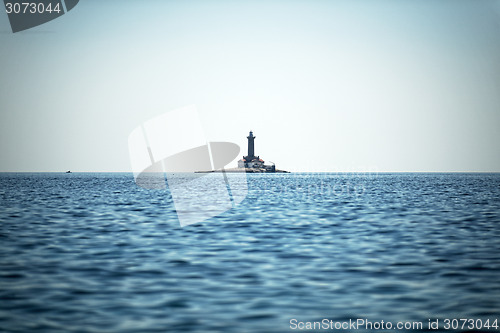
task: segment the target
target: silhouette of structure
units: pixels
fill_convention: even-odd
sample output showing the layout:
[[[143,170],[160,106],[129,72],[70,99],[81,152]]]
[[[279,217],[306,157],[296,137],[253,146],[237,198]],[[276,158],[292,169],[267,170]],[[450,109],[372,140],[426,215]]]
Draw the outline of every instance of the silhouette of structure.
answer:
[[[255,149],[254,151],[255,146],[254,141],[256,138],[251,130],[248,137],[247,135],[248,143],[248,155],[242,157],[244,158],[238,161],[238,168],[243,168],[250,169],[246,171],[253,172],[276,172],[275,165],[265,165],[265,162],[259,156],[255,156]]]
[[[280,170],[276,169],[275,164],[271,161],[272,165],[266,165],[264,161],[259,156],[255,156],[255,145],[254,141],[256,138],[251,130],[248,137],[247,135],[248,143],[248,154],[238,161],[238,168],[224,168],[215,170],[205,171],[196,171],[196,173],[209,173],[214,172],[239,173],[243,172],[244,173],[289,173],[289,171]]]

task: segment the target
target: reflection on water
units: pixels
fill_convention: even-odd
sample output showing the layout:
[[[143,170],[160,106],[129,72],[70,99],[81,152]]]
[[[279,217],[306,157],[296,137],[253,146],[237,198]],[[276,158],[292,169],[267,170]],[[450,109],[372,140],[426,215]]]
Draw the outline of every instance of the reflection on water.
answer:
[[[396,174],[362,175],[314,174],[248,174],[248,195],[243,202],[227,212],[203,223],[181,228],[168,190],[146,190],[136,186],[131,174],[74,174],[1,174],[0,182],[0,328],[8,332],[290,332],[290,318],[304,321],[367,318],[373,320],[398,321],[452,318],[500,318],[500,174]]]

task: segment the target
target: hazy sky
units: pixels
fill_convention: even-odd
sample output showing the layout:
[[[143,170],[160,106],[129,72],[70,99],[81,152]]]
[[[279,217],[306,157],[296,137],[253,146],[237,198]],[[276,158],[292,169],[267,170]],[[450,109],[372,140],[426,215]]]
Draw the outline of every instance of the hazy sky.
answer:
[[[71,12],[44,25],[16,34],[11,33],[6,13],[0,13],[0,171],[130,171],[127,137],[136,126],[159,114],[195,103],[201,116],[207,140],[235,142],[243,148],[241,155],[246,154],[246,137],[251,129],[256,136],[256,153],[266,160],[275,162],[278,168],[296,171],[500,171],[500,1],[472,0],[314,1],[224,1],[82,0]]]

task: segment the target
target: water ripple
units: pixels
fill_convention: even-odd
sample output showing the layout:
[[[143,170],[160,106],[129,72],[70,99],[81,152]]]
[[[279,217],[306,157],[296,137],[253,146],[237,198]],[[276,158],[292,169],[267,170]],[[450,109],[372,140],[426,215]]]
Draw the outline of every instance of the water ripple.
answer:
[[[249,195],[239,206],[204,223],[180,228],[169,191],[139,189],[130,174],[1,174],[0,183],[0,328],[9,332],[288,332],[290,318],[312,321],[321,319],[344,320],[363,318],[388,321],[415,320],[427,322],[428,318],[500,318],[500,174],[398,174],[360,175],[324,174],[248,175]]]

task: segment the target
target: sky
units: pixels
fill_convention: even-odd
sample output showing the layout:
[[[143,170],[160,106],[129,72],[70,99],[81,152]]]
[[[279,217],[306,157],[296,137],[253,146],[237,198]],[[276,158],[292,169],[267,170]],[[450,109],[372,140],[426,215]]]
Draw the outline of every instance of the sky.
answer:
[[[207,141],[233,141],[241,147],[240,156],[246,155],[246,137],[251,129],[256,136],[255,151],[264,160],[276,163],[277,168],[291,171],[334,172],[500,172],[500,0],[370,0],[238,1],[82,0],[73,10],[57,19],[24,32],[12,33],[6,13],[0,13],[0,171],[38,172],[63,171],[100,172],[131,171],[127,137],[140,124],[163,113],[196,104]]]

